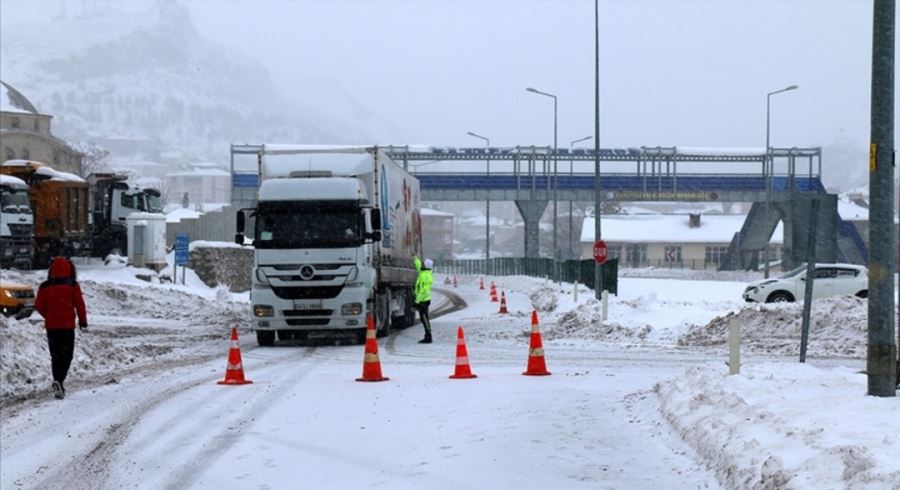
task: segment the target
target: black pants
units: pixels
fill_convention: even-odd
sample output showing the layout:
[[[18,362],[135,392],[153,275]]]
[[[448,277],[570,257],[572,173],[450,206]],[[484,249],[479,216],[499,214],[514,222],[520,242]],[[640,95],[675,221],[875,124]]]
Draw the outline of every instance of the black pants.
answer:
[[[47,329],[48,346],[50,351],[53,380],[62,384],[67,376],[68,371],[73,357],[75,333],[74,329],[62,328]]]
[[[431,336],[431,328],[429,314],[430,301],[425,302],[417,303],[415,305],[416,310],[419,312],[421,321],[424,328],[426,336]]]

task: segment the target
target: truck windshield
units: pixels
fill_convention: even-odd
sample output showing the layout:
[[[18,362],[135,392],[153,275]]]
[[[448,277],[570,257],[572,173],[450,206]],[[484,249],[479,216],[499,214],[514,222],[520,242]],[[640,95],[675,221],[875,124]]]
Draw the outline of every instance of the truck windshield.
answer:
[[[29,214],[31,211],[27,191],[15,191],[4,187],[0,193],[0,207],[3,213],[24,214]]]
[[[362,216],[358,202],[352,201],[285,201],[281,202],[260,203],[256,217],[256,225],[254,246],[259,249],[308,248],[335,248],[359,246],[362,242],[360,230]]]

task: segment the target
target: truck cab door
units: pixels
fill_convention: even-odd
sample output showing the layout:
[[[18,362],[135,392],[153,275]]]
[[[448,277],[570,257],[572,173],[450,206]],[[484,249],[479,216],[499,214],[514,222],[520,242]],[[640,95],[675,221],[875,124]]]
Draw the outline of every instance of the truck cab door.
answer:
[[[132,213],[140,211],[139,206],[138,195],[129,194],[120,189],[114,189],[112,194],[110,224],[113,226],[125,226],[126,218]]]

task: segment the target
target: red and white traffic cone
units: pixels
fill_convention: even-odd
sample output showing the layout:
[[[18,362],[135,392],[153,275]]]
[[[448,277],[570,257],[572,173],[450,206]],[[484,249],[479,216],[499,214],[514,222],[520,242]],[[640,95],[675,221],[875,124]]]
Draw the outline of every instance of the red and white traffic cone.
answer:
[[[252,381],[245,379],[240,351],[239,347],[238,336],[236,327],[232,327],[231,340],[230,339],[231,346],[229,352],[228,361],[224,380],[218,382],[217,384],[232,385],[240,385],[252,383]]]
[[[389,378],[383,376],[382,374],[378,352],[378,346],[376,338],[376,332],[374,320],[370,313],[367,317],[367,325],[365,349],[362,377],[356,379],[356,381],[375,382],[388,380]]]
[[[456,354],[455,373],[448,377],[455,379],[475,378],[478,375],[473,374],[470,367],[464,336],[463,329],[460,325],[458,328],[458,337]]]
[[[529,351],[529,356],[526,371],[522,373],[525,375],[538,376],[550,375],[551,373],[547,371],[541,337],[538,324],[537,311],[533,310],[531,322],[532,326]]]

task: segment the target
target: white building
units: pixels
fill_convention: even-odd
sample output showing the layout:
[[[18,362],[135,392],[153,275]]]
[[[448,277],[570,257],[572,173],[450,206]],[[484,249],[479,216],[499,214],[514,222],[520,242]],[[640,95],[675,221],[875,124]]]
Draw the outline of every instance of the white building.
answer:
[[[601,237],[607,245],[609,258],[619,258],[621,267],[645,267],[649,266],[700,269],[715,269],[726,254],[735,233],[740,231],[746,217],[742,215],[695,215],[698,219],[692,224],[690,215],[635,214],[627,215],[601,215]],[[593,217],[585,217],[580,240],[581,259],[589,259],[593,257],[594,232],[595,222]],[[770,253],[777,259],[781,257],[783,246],[783,226],[780,222],[771,239]]]
[[[165,178],[166,195],[171,202],[182,204],[186,201],[189,207],[193,208],[207,204],[215,204],[230,203],[230,181],[231,175],[228,171],[217,169],[205,168],[168,174]]]

